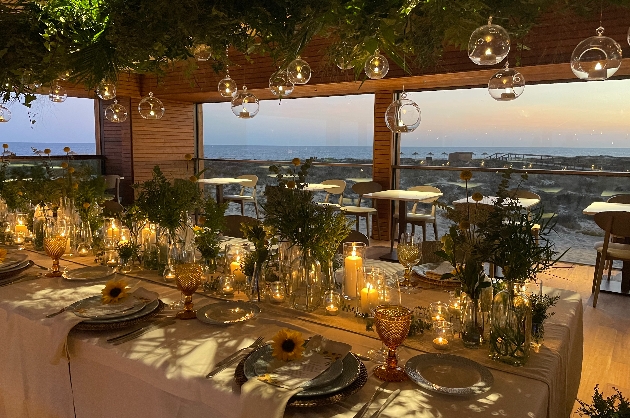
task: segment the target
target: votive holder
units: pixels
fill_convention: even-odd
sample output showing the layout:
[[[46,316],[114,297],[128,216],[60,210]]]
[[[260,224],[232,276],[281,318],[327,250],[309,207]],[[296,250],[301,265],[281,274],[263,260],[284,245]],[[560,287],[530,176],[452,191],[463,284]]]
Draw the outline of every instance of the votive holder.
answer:
[[[327,290],[324,295],[324,304],[325,310],[327,315],[334,316],[338,315],[341,308],[341,295],[333,290]]]
[[[281,304],[285,302],[286,298],[286,295],[284,283],[280,281],[274,281],[268,283],[269,287],[269,291],[268,296],[271,303]]]
[[[219,285],[220,287],[220,292],[225,296],[229,296],[233,295],[235,291],[235,287],[234,276],[232,275],[225,275],[221,277]]]
[[[363,271],[363,263],[365,256],[366,245],[362,242],[345,242],[343,246],[344,267],[343,268],[343,295],[345,299],[353,300],[359,297],[359,292],[363,287],[360,282]]]
[[[449,319],[449,304],[439,301],[438,302],[434,302],[430,304],[429,308],[430,310],[431,320],[435,322],[438,321],[443,321]]]
[[[448,350],[454,339],[453,326],[451,322],[445,321],[436,321],[433,325],[433,338],[432,342],[434,347],[439,350]]]

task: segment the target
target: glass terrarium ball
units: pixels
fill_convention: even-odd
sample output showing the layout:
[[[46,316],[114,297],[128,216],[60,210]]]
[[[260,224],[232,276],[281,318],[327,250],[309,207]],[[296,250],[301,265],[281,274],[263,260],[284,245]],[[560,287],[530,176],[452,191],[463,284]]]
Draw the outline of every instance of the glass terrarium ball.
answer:
[[[210,48],[210,47],[204,44],[199,44],[194,46],[193,45],[192,51],[193,55],[197,61],[199,61],[204,62],[209,60],[212,56],[212,52]]]
[[[586,80],[605,80],[615,74],[621,65],[622,55],[622,51],[621,47],[616,41],[609,37],[603,36],[604,29],[601,27],[597,29],[597,35],[586,39],[579,43],[574,50],[571,57],[571,68],[573,72],[578,78]]]
[[[230,78],[229,73],[223,79],[219,81],[218,86],[218,90],[222,97],[233,97],[237,92],[237,86],[234,80]]]
[[[335,58],[335,62],[339,69],[344,70],[348,70],[354,68],[353,58],[354,58],[352,49],[346,43],[342,43],[338,48],[336,54],[337,52],[337,57]]]
[[[231,103],[231,109],[234,114],[238,117],[243,119],[247,119],[252,118],[258,113],[259,109],[259,101],[257,97],[253,94],[249,93],[246,86],[243,86],[243,90],[233,96]]]
[[[387,60],[384,56],[380,54],[379,50],[377,49],[374,54],[369,57],[366,62],[364,68],[367,76],[371,79],[380,79],[386,76],[389,69],[389,64]]]
[[[470,59],[477,65],[494,65],[502,61],[508,54],[510,50],[510,40],[508,32],[501,26],[492,24],[492,18],[490,18],[487,25],[482,26],[476,29],[471,35],[468,46],[468,54]]]
[[[107,81],[102,81],[97,87],[96,92],[97,96],[103,100],[113,100],[116,96],[116,85]]]
[[[294,83],[290,79],[287,71],[279,70],[270,77],[269,82],[269,87],[272,94],[281,98],[285,97],[290,95],[294,89]]]
[[[66,89],[62,86],[55,82],[50,88],[49,95],[49,99],[53,102],[59,103],[64,102],[67,98],[67,93]]]
[[[121,123],[127,120],[128,114],[127,109],[122,105],[117,102],[117,100],[114,100],[114,103],[108,106],[105,110],[105,116],[108,121],[115,123]]]
[[[163,103],[158,98],[154,97],[152,92],[149,92],[148,96],[144,97],[138,104],[138,110],[141,116],[145,119],[150,119],[155,120],[160,119],[163,117],[165,110]]]
[[[399,99],[392,102],[388,107],[385,113],[385,120],[386,124],[391,131],[397,133],[413,132],[421,123],[421,111],[417,103],[407,98],[404,92]]]
[[[11,118],[12,115],[10,110],[2,105],[0,105],[0,123],[7,122],[9,122]]]
[[[506,67],[506,68],[499,71],[489,80],[488,87],[489,94],[496,100],[501,101],[508,101],[516,99],[523,93],[525,86],[525,80],[522,74],[520,72]]]
[[[298,56],[298,57],[289,64],[287,70],[290,81],[296,84],[306,84],[310,80],[312,72],[309,64]]]

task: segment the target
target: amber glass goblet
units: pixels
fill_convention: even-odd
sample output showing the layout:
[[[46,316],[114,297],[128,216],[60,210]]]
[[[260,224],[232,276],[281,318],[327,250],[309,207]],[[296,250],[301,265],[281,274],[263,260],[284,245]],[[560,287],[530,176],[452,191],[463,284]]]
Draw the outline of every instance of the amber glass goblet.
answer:
[[[192,319],[196,318],[196,311],[192,309],[193,307],[192,296],[203,281],[204,275],[202,266],[197,264],[188,263],[175,266],[175,271],[177,288],[185,295],[184,304],[184,309],[176,314],[177,318],[182,319]]]
[[[387,358],[384,364],[377,366],[374,370],[374,375],[381,380],[393,382],[403,381],[407,379],[404,369],[398,365],[398,361],[396,355],[396,349],[406,338],[410,329],[412,312],[408,309],[404,307],[396,305],[382,305],[377,307],[374,313],[374,322],[376,330],[382,342],[384,343],[388,350]]]
[[[45,252],[53,261],[52,269],[44,275],[47,277],[61,277],[63,273],[59,268],[59,260],[65,252],[67,244],[67,237],[62,235],[56,235],[54,236],[44,237],[44,248]]]

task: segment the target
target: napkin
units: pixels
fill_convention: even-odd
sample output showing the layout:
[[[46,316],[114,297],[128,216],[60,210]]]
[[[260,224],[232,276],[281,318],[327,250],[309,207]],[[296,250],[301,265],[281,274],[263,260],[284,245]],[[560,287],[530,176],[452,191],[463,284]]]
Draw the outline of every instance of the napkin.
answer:
[[[304,389],[300,386],[313,379],[326,370],[334,361],[347,355],[351,348],[348,344],[325,339],[320,336],[314,336],[308,341],[303,358],[285,363],[273,369],[266,375],[251,379],[242,386],[240,400],[241,407],[240,418],[264,417],[269,418],[282,418],[290,398]]]
[[[426,271],[425,275],[430,278],[437,279],[441,279],[442,275],[447,273],[451,273],[453,269],[453,267],[449,262],[445,261],[441,263],[437,266],[437,267],[431,270]]]
[[[51,340],[49,358],[50,363],[54,365],[58,364],[62,358],[67,359],[69,358],[67,351],[67,338],[72,328],[88,318],[83,318],[76,315],[71,311],[67,311],[54,317],[43,319],[44,323],[50,327],[51,331]],[[158,298],[158,293],[150,291],[141,287],[129,294],[129,297],[135,297],[139,299],[143,299],[149,302]]]

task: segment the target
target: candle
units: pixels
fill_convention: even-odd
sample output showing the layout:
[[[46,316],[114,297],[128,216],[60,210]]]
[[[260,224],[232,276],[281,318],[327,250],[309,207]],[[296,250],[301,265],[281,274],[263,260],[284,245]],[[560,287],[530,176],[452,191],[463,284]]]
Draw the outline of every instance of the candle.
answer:
[[[351,298],[357,298],[357,285],[359,273],[362,269],[363,265],[363,261],[361,257],[356,254],[356,249],[353,248],[352,254],[346,257],[344,261],[344,293]]]
[[[227,295],[230,295],[234,293],[234,288],[229,284],[225,284],[223,288],[223,293]]]
[[[280,303],[284,302],[285,299],[284,294],[280,293],[281,292],[277,292],[272,295],[272,301],[276,303]]]
[[[83,256],[88,255],[89,251],[86,246],[81,246],[78,251],[79,255]]]
[[[120,239],[120,237],[121,233],[119,228],[118,228],[114,225],[111,226],[111,227],[106,230],[106,237],[112,240],[116,240]]]
[[[502,96],[500,96],[502,100],[511,100],[516,98],[516,96],[514,92],[505,92],[500,95]]]
[[[231,262],[230,265],[230,272],[234,277],[236,281],[245,281],[245,276],[241,269],[239,258],[237,258],[237,260]]]
[[[432,315],[432,320],[435,321],[440,321],[444,320],[444,317],[440,314],[434,314],[436,315]]]
[[[15,227],[15,233],[18,234],[27,234],[28,230],[27,231],[27,226],[22,224],[16,224]]]
[[[439,350],[444,350],[448,349],[448,340],[442,337],[438,337],[434,339],[433,340],[433,347]]]
[[[334,316],[338,314],[339,308],[333,304],[331,304],[326,306],[326,313],[329,315]]]
[[[378,291],[370,286],[367,287],[362,289],[360,295],[360,299],[361,309],[362,313],[369,313],[371,308],[375,308],[378,303]]]
[[[244,108],[240,111],[240,117],[243,118],[249,118],[250,116],[249,112]]]

